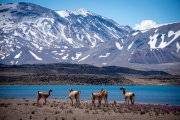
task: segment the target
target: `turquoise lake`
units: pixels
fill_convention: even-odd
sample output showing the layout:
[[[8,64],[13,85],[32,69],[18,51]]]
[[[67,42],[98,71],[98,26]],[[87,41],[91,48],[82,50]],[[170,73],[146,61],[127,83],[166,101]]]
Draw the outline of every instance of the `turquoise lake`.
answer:
[[[83,100],[90,100],[91,98],[91,93],[98,93],[102,87],[103,88],[107,91],[108,91],[108,100],[111,101],[124,101],[124,97],[122,91],[120,91],[120,87],[123,87],[121,86],[80,86],[68,85],[64,86],[54,85],[48,85],[46,86],[0,86],[0,98],[36,98],[37,92],[37,91],[48,92],[49,89],[51,89],[54,91],[50,94],[52,95],[48,98],[68,99],[68,97],[69,89],[78,90],[82,91],[81,92],[80,99]],[[135,94],[135,102],[140,103],[160,104],[180,105],[180,86],[123,86],[124,87],[126,88],[126,92],[134,92]]]

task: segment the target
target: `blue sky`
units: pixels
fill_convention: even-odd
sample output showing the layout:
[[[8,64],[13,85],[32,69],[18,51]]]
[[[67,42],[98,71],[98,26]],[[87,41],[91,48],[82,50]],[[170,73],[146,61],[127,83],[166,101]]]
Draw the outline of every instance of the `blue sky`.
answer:
[[[135,26],[136,28],[139,24],[139,27],[149,25],[149,26],[158,24],[162,24],[176,22],[180,21],[180,17],[179,13],[180,9],[180,0],[0,0],[1,3],[7,3],[24,2],[28,2],[37,4],[41,6],[55,10],[75,10],[81,8],[83,8],[89,10],[89,11],[103,16],[109,18],[113,20],[121,25],[128,25],[134,28]]]

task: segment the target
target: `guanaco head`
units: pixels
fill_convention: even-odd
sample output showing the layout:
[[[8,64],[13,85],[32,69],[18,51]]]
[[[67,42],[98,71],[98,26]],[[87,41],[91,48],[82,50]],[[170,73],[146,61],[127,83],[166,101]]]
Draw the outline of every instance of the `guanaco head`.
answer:
[[[49,92],[53,92],[50,88]]]
[[[102,92],[104,89],[105,88],[101,88],[100,92]]]
[[[120,90],[124,90],[126,88],[122,87],[121,86]]]
[[[69,93],[70,93],[74,90],[70,89]]]

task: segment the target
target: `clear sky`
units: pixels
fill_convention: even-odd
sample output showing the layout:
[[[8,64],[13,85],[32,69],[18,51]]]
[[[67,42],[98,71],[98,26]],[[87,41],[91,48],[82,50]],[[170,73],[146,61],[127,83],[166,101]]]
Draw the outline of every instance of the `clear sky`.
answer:
[[[120,24],[121,25],[128,25],[134,28],[134,27],[141,26],[146,26],[147,24],[151,25],[170,23],[175,22],[179,22],[180,20],[180,0],[0,0],[0,3],[9,3],[24,2],[28,2],[37,4],[44,7],[49,8],[53,10],[75,10],[81,8],[83,8],[89,10],[90,12],[98,14],[111,19]]]

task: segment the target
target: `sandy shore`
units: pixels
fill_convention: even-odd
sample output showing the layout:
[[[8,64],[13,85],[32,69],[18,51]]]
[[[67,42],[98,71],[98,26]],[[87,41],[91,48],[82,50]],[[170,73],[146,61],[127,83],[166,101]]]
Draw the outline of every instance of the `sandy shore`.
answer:
[[[103,102],[101,106],[98,106],[96,100],[96,106],[92,107],[90,101],[81,100],[81,104],[72,106],[68,100],[58,99],[48,99],[48,101],[44,106],[43,104],[44,100],[42,99],[41,98],[39,106],[36,102],[36,99],[26,99],[28,98],[20,99],[12,99],[2,98],[4,99],[0,99],[0,120],[25,120],[29,119],[44,120],[94,120],[145,120],[180,120],[180,106],[160,105],[148,105],[138,104],[127,106],[123,103],[118,103],[118,101],[115,105],[114,102],[109,102],[107,107]]]

